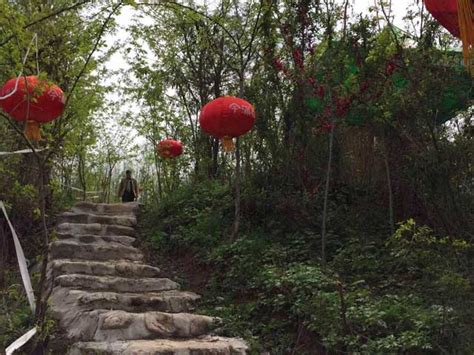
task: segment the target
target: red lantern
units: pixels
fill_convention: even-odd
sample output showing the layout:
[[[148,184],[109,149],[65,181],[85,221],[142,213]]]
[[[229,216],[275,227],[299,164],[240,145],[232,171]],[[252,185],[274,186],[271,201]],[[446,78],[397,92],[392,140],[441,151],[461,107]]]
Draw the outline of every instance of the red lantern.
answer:
[[[183,152],[183,146],[181,142],[179,141],[168,138],[161,141],[157,144],[157,150],[160,156],[164,158],[174,158],[180,156]]]
[[[474,76],[474,2],[471,0],[424,0],[426,7],[433,17],[454,36],[460,38],[463,44],[463,52],[464,62],[468,70]]]
[[[425,5],[427,9],[438,22],[444,27],[454,36],[458,37],[460,36],[458,20],[457,0],[425,0]]]
[[[222,140],[224,150],[228,152],[234,150],[234,145],[232,138],[241,136],[249,131],[254,125],[256,117],[254,107],[248,102],[239,98],[228,96],[224,96],[216,99],[208,103],[202,108],[199,119],[202,130],[211,135]]]
[[[0,107],[13,118],[18,121],[27,121],[25,133],[29,139],[37,141],[41,139],[39,128],[40,124],[52,121],[60,116],[64,110],[65,100],[64,93],[59,87],[44,80],[40,80],[37,76],[27,76],[26,78],[21,76],[16,92],[15,89],[17,78],[10,79],[0,90],[0,97],[9,96],[0,101]]]

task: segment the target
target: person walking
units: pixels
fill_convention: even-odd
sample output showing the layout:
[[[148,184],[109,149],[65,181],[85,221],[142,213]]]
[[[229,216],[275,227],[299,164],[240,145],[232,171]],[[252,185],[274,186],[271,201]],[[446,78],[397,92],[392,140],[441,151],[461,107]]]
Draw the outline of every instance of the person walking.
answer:
[[[125,177],[121,181],[119,187],[118,197],[121,198],[122,202],[126,203],[127,202],[132,202],[138,199],[138,184],[136,180],[132,177],[132,173],[130,170],[126,170]]]

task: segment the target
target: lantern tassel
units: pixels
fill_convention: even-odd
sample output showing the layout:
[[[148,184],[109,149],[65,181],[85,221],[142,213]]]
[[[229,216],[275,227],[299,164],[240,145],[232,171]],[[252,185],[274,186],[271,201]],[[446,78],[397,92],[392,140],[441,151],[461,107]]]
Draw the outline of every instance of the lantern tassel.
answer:
[[[39,141],[42,139],[40,131],[40,124],[37,122],[32,120],[28,120],[25,129],[25,134],[28,139],[32,141]]]
[[[458,12],[458,18],[460,33],[460,37],[462,41],[463,45],[463,52],[464,62],[469,73],[474,77],[474,19],[473,14],[474,8],[472,0],[457,0]]]
[[[221,141],[223,146],[223,150],[226,152],[231,152],[235,150],[235,145],[233,141],[233,138],[228,136],[226,136],[221,139]]]

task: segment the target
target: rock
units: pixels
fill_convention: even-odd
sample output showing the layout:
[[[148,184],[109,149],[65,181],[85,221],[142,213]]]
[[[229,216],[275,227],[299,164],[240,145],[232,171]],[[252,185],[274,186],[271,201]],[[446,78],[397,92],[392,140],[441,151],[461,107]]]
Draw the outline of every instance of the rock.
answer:
[[[54,353],[66,353],[68,345],[72,345],[68,353],[73,355],[82,354],[107,354],[218,355],[241,355],[247,353],[248,348],[241,339],[227,338],[211,336],[212,329],[219,325],[220,319],[189,313],[200,298],[196,293],[179,291],[179,284],[167,278],[160,278],[160,269],[141,263],[144,255],[131,245],[135,242],[138,207],[137,203],[121,204],[95,204],[82,202],[60,216],[60,223],[57,227],[58,239],[50,244],[50,256],[48,268],[48,288],[51,292],[49,301],[51,316],[57,321],[58,331],[51,335],[50,345]]]
[[[134,320],[132,314],[124,311],[116,310],[109,312],[103,316],[102,323],[100,327],[101,330],[108,330],[128,328],[132,324]]]
[[[138,211],[138,203],[130,203],[122,204],[124,203],[114,204],[98,204],[87,202],[79,202],[70,210],[73,212],[86,212],[98,214],[109,215],[114,215],[118,216],[127,215],[135,216]]]
[[[55,275],[58,276],[64,274],[83,274],[99,276],[107,275],[111,276],[128,277],[156,277],[160,275],[160,271],[158,268],[143,264],[141,264],[124,260],[114,261],[104,261],[79,260],[57,259],[52,261],[51,265]]]
[[[89,311],[78,311],[72,308],[61,314],[56,310],[54,316],[61,316],[60,325],[65,328],[69,339],[87,341],[104,341],[145,339],[178,337],[179,338],[188,338],[203,335],[209,331],[214,319],[210,317],[185,313],[172,313],[153,312],[133,313],[120,310],[106,310],[102,309]]]
[[[119,225],[132,227],[136,225],[137,223],[136,217],[132,215],[123,215],[119,216],[107,215],[100,215],[88,212],[66,212],[59,216],[60,223],[80,223],[82,224],[95,223],[111,225]]]
[[[195,339],[187,340],[173,340],[169,339],[149,340],[116,341],[114,342],[80,342],[75,344],[70,350],[69,355],[97,354],[104,355],[114,355],[118,354],[129,355],[221,355],[243,355],[247,354],[248,347],[241,339],[206,336]]]
[[[136,239],[132,237],[126,236],[113,235],[109,236],[104,236],[88,234],[81,234],[61,233],[57,233],[58,240],[71,240],[76,241],[80,243],[90,243],[103,244],[116,243],[128,246],[132,245]]]
[[[151,333],[160,337],[176,337],[181,338],[201,335],[206,333],[210,330],[211,326],[214,322],[214,318],[206,316],[196,315],[185,313],[176,313],[178,314],[159,312],[146,312],[144,314],[145,326]]]
[[[84,292],[75,290],[70,293],[75,296],[79,304],[90,308],[92,307],[98,309],[103,308],[116,310],[137,311],[158,311],[175,313],[191,311],[194,307],[194,303],[200,299],[199,295],[190,292],[174,291],[168,291],[152,293],[142,293],[138,294],[126,293],[100,292]]]
[[[115,225],[94,223],[72,223],[67,222],[57,225],[57,233],[82,234],[89,234],[105,236],[116,235],[122,235],[134,237],[136,233],[135,229],[131,227],[119,225]]]
[[[106,276],[96,276],[76,274],[68,274],[66,275],[62,275],[55,278],[56,285],[64,287],[79,289],[86,289],[98,291],[127,292],[135,293],[142,292],[156,292],[179,289],[179,284],[166,278],[129,278]]]
[[[170,312],[173,313],[188,312],[194,308],[194,304],[201,298],[196,293],[173,290],[160,292],[132,293],[121,293],[106,291],[98,291],[80,290],[61,287],[55,287],[52,292],[51,299],[54,304],[58,304],[65,305],[54,308],[59,312],[64,312],[74,308],[83,310],[98,309],[123,310],[131,312],[152,311]]]
[[[99,341],[109,341],[118,339],[125,340],[143,339],[171,337],[185,338],[202,335],[208,332],[213,322],[213,318],[205,316],[182,313],[145,312],[141,313],[133,313],[117,310],[103,312],[99,314],[98,325],[97,329],[92,340]]]
[[[80,243],[73,240],[64,240],[51,243],[50,248],[50,254],[53,259],[80,259],[104,261],[109,260],[125,260],[140,261],[143,259],[143,255],[138,249],[120,244],[115,243],[103,244],[90,244]]]

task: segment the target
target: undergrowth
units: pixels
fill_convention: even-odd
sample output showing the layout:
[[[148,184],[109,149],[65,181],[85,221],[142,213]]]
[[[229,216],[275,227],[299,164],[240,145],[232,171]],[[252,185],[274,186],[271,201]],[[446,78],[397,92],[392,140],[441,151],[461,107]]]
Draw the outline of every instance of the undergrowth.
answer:
[[[319,256],[320,240],[318,218],[322,202],[297,193],[244,188],[242,224],[239,237],[235,242],[230,242],[227,237],[233,214],[232,194],[229,188],[217,182],[207,182],[183,187],[157,204],[147,206],[141,220],[148,251],[160,261],[169,261],[165,266],[171,269],[187,264],[193,266],[180,269],[184,284],[204,295],[200,311],[224,318],[224,326],[217,331],[227,336],[242,336],[251,344],[253,354],[268,350],[273,354],[312,354],[360,352],[369,353],[469,353],[474,352],[472,271],[468,261],[472,251],[472,244],[454,237],[438,236],[430,229],[410,219],[400,224],[393,237],[388,234],[376,209],[366,213],[372,222],[361,222],[353,197],[357,192],[340,189],[332,196],[329,217],[329,249],[331,257],[327,265],[322,265]],[[195,278],[202,280],[196,285]]]

